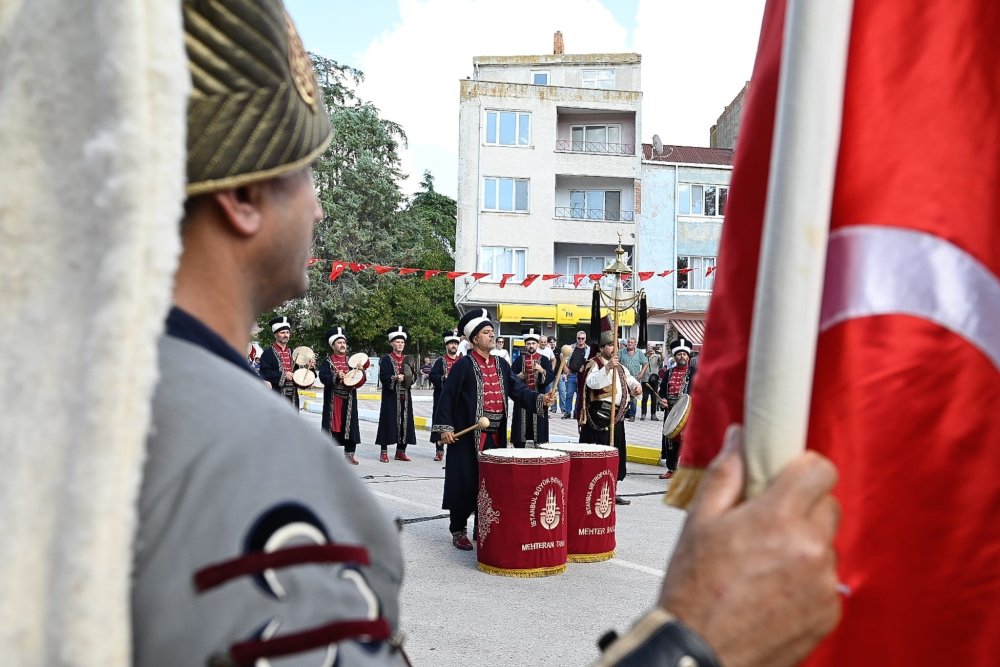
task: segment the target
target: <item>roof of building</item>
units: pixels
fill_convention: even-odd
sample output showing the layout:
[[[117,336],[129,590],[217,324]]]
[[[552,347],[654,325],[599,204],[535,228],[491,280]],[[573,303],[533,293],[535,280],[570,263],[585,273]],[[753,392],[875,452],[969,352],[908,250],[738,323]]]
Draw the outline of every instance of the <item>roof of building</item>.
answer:
[[[473,65],[484,66],[525,66],[565,64],[570,65],[610,64],[641,64],[641,55],[637,53],[593,53],[589,54],[550,54],[528,55],[484,56],[474,56]]]
[[[653,157],[652,145],[644,142],[642,146],[644,160],[674,163],[720,165],[733,166],[733,149],[716,148],[670,145],[664,145],[662,153],[658,156]]]

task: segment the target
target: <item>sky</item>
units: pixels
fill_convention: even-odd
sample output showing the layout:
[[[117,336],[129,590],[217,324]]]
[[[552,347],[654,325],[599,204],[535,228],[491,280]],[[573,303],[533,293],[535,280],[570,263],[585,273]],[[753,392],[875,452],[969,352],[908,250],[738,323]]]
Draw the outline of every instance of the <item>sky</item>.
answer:
[[[459,81],[471,75],[473,56],[551,54],[554,31],[563,31],[566,53],[633,52],[642,54],[643,121],[642,142],[649,143],[654,133],[666,144],[708,146],[709,129],[751,76],[765,0],[508,0],[502,3],[480,0],[284,0],[307,49],[361,70],[365,77],[357,95],[379,108],[382,117],[401,124],[408,137],[408,147],[401,152],[403,171],[409,176],[401,186],[406,194],[414,193],[425,169],[433,173],[436,190],[454,198],[457,191]]]

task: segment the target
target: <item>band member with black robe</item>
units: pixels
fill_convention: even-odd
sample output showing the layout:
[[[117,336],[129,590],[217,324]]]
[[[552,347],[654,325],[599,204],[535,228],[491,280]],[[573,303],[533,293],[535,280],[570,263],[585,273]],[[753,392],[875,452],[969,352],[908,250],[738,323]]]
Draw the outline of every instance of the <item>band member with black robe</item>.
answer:
[[[689,341],[681,337],[670,344],[671,353],[676,363],[673,367],[666,371],[659,388],[659,402],[667,416],[682,394],[691,394],[693,388],[693,383],[697,368],[690,363],[691,346]],[[678,434],[675,439],[668,439],[666,435],[662,436],[661,449],[661,457],[666,459],[667,472],[660,475],[661,479],[671,479],[677,470],[682,442],[682,434]]]
[[[626,464],[627,452],[624,422],[632,396],[638,396],[642,393],[641,385],[621,363],[614,351],[614,333],[610,319],[605,315],[600,325],[599,353],[587,363],[583,370],[585,378],[582,405],[579,418],[580,430],[580,442],[606,445],[610,444],[611,403],[615,401],[614,444],[619,453],[618,482],[626,478]],[[616,504],[628,505],[631,501],[616,495]],[[616,374],[614,395],[612,397],[612,379]]]
[[[526,350],[515,359],[511,367],[514,374],[521,379],[530,390],[543,393],[555,377],[550,360],[538,350],[539,334],[535,328],[521,330]],[[548,413],[540,416],[531,411],[518,407],[514,407],[511,431],[511,440],[514,447],[523,449],[529,440],[536,444],[549,442]]]
[[[459,359],[458,348],[461,341],[458,329],[443,331],[443,337],[446,348],[445,354],[437,359],[430,370],[429,379],[433,387],[433,398],[432,417],[436,412],[436,408],[445,383],[452,367]],[[444,460],[444,446],[440,441],[440,434],[432,431],[430,441],[435,444],[436,450],[434,460],[439,461]]]
[[[272,389],[290,401],[298,410],[299,404],[299,398],[297,388],[293,380],[293,362],[289,345],[291,332],[290,323],[287,317],[277,317],[269,322],[275,338],[274,344],[263,351],[260,360],[260,377],[271,384]]]
[[[412,407],[411,387],[417,375],[413,362],[403,354],[408,335],[403,326],[398,326],[386,332],[392,348],[390,353],[381,357],[379,364],[379,375],[381,386],[381,402],[378,426],[375,443],[381,446],[380,462],[389,463],[387,447],[391,444],[396,445],[395,460],[408,462],[412,460],[406,453],[407,444],[416,444],[416,439]]]
[[[440,442],[448,447],[442,508],[450,511],[450,530],[454,547],[463,550],[472,550],[473,546],[467,535],[468,518],[476,512],[479,480],[478,467],[478,452],[485,449],[506,447],[508,398],[513,400],[516,406],[531,409],[539,416],[543,416],[552,402],[550,396],[532,391],[513,373],[505,360],[490,353],[494,346],[494,329],[486,309],[473,309],[460,319],[459,328],[471,343],[470,352],[455,363],[444,386],[435,414],[432,431],[440,434]],[[455,434],[476,423],[481,416],[490,420],[487,428],[474,430],[456,439]]]
[[[356,454],[357,445],[361,443],[357,401],[357,387],[351,388],[344,384],[345,377],[351,369],[348,363],[346,330],[341,326],[335,326],[325,333],[332,352],[319,368],[319,377],[324,386],[321,429],[330,433],[337,444],[343,447],[346,460],[353,465],[359,464]]]

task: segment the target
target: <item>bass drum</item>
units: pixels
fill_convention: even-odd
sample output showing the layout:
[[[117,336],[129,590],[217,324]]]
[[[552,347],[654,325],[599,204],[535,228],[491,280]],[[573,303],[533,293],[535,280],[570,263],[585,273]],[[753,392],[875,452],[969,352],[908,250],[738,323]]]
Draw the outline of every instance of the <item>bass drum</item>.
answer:
[[[348,358],[348,366],[352,369],[367,370],[370,366],[370,358],[365,352],[359,352],[352,355]]]
[[[366,376],[363,370],[357,368],[353,368],[344,374],[343,385],[350,389],[356,389],[364,385],[366,380]]]
[[[690,415],[691,405],[691,399],[689,394],[682,394],[677,401],[666,417],[663,422],[663,435],[669,439],[673,439],[679,436],[685,427]]]
[[[293,372],[293,381],[296,386],[303,389],[311,388],[315,383],[317,377],[315,372],[313,370],[306,368],[299,368]]]

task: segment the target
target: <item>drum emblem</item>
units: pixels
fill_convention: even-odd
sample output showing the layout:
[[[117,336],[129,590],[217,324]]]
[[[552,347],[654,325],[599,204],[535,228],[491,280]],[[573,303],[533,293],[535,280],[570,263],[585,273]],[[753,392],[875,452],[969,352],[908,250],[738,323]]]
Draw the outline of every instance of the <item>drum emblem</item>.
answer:
[[[547,495],[545,505],[539,516],[539,521],[544,528],[548,530],[552,530],[558,526],[560,519],[560,510],[557,504],[556,497],[553,489],[550,489]]]
[[[493,507],[493,502],[486,488],[485,479],[481,483],[477,499],[478,521],[478,541],[481,548],[484,545],[490,531],[491,525],[500,522],[500,511]]]
[[[609,517],[613,508],[613,500],[610,495],[609,484],[605,483],[602,487],[600,494],[594,505],[594,512],[598,518],[605,519]]]

